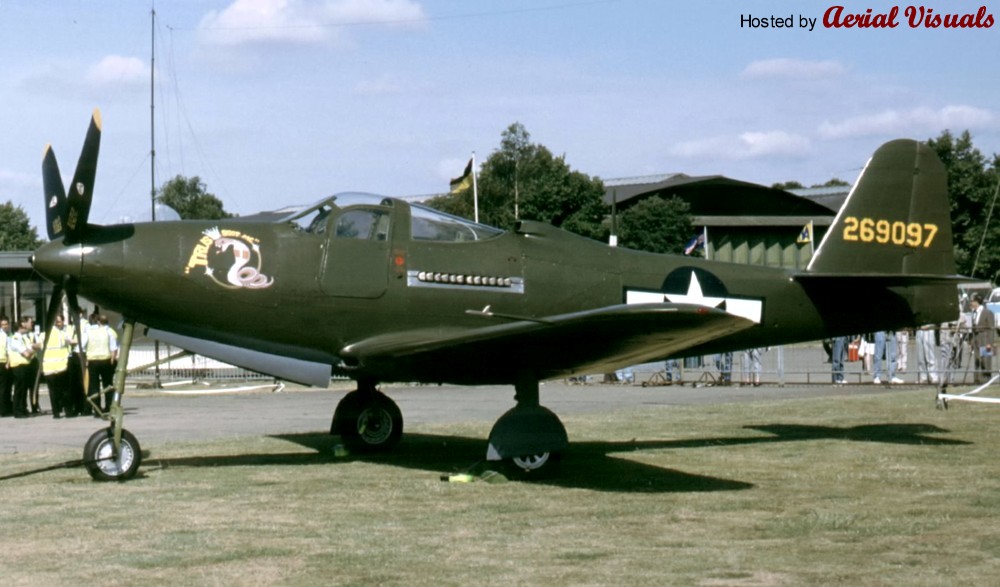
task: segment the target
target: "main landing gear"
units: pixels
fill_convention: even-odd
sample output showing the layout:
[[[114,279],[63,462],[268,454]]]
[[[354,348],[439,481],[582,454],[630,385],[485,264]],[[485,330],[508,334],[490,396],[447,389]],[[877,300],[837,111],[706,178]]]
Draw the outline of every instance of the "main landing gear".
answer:
[[[559,459],[559,453],[569,445],[565,427],[553,412],[539,404],[539,383],[532,376],[521,376],[515,384],[517,405],[498,419],[490,434],[486,460],[505,462],[508,470],[520,476],[537,477],[550,470]],[[360,380],[357,389],[347,394],[338,404],[333,417],[330,434],[340,436],[345,446],[353,452],[368,454],[389,451],[397,445],[403,432],[403,418],[397,405],[388,397],[376,389],[375,381]]]
[[[564,426],[554,413],[539,403],[539,382],[531,376],[521,374],[515,384],[515,396],[516,406],[504,414],[495,424],[490,434],[487,455],[488,461],[504,461],[512,473],[528,478],[539,476],[551,470],[558,461],[560,453],[568,447],[568,437]]]
[[[134,332],[134,321],[125,321],[120,348],[119,361],[115,372],[113,401],[107,413],[101,412],[98,405],[101,395],[101,389],[88,396],[93,408],[106,420],[110,421],[110,426],[95,432],[85,444],[83,454],[83,462],[88,472],[95,481],[125,481],[135,476],[142,461],[141,449],[137,440],[130,432],[122,427],[124,414],[121,404],[121,399],[124,392],[128,358]],[[94,397],[98,398],[98,402],[92,401]]]
[[[401,412],[395,402],[375,388],[375,383],[367,380],[360,380],[357,389],[347,394],[338,404],[331,423],[331,434],[340,436],[348,449],[360,453],[386,452],[395,447],[401,438],[403,429],[403,420]]]

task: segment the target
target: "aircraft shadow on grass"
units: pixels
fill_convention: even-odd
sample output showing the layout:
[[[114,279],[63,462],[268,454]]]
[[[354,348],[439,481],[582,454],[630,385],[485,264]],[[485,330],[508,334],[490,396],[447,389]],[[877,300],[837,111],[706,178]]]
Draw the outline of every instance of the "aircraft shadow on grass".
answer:
[[[542,484],[610,492],[658,493],[731,491],[750,489],[754,484],[741,481],[688,473],[656,466],[617,456],[641,451],[733,446],[818,440],[834,440],[932,446],[952,446],[973,444],[966,441],[929,436],[949,432],[935,425],[916,423],[887,423],[845,427],[786,424],[752,425],[743,428],[763,432],[768,436],[711,437],[682,440],[635,440],[620,442],[574,442],[563,458],[563,462],[555,475],[534,480]],[[498,464],[482,462],[486,440],[479,438],[411,433],[406,434],[397,449],[390,454],[335,456],[334,449],[337,440],[324,432],[272,436],[308,448],[310,453],[256,454],[150,459],[145,468],[242,466],[263,465],[323,465],[357,461],[383,464],[438,473],[479,472],[495,468]]]

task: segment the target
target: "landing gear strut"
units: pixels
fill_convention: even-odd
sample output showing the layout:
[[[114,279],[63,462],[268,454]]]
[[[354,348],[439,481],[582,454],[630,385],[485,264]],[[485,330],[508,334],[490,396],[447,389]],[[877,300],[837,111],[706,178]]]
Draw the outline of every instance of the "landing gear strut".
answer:
[[[121,399],[124,393],[128,359],[134,333],[134,321],[125,321],[120,348],[119,359],[114,378],[114,395],[109,411],[100,415],[111,422],[110,426],[94,433],[84,446],[83,461],[88,472],[95,481],[125,481],[135,476],[141,463],[141,449],[135,437],[123,427],[124,412],[121,405]]]
[[[517,405],[502,416],[495,424],[490,434],[487,455],[489,461],[506,461],[516,474],[538,475],[543,470],[549,470],[558,459],[559,453],[568,446],[568,437],[564,426],[553,412],[539,404],[539,382],[531,375],[520,375],[515,385]]]
[[[349,450],[362,453],[387,452],[396,446],[401,438],[403,430],[403,420],[401,412],[396,403],[375,388],[375,382],[360,380],[357,389],[347,394],[339,403],[335,411],[331,425],[331,434],[340,436]]]

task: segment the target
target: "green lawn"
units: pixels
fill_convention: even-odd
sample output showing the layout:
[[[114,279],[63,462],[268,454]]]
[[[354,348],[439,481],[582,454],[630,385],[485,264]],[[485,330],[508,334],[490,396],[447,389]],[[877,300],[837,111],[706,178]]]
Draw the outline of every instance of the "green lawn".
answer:
[[[938,412],[928,390],[859,397],[697,407],[652,407],[644,410],[564,418],[573,445],[557,477],[530,482],[442,483],[440,474],[467,470],[483,472],[484,424],[411,428],[396,454],[367,459],[336,458],[332,439],[323,433],[156,446],[134,482],[98,485],[81,468],[41,469],[79,456],[76,451],[0,457],[0,557],[4,585],[102,584],[341,585],[988,585],[1000,578],[1000,407],[964,404]]]

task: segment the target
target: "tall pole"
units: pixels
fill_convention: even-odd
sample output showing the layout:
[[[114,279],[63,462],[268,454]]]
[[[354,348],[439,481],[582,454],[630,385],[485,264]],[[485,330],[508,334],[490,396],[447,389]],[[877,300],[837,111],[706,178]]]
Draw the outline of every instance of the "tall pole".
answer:
[[[617,190],[613,188],[612,199],[611,222],[611,232],[609,238],[609,246],[613,247],[617,247],[618,243],[617,226]]]
[[[514,211],[515,221],[519,220],[519,196],[518,173],[518,161],[519,160],[515,159],[514,164]]]
[[[155,15],[155,8],[151,10],[151,67],[150,104],[151,152],[151,220],[156,221],[155,202],[156,191],[155,180]]]
[[[478,193],[476,173],[475,151],[473,151],[472,156],[472,179],[473,185],[474,207],[474,220],[477,224],[479,221]]]
[[[151,221],[156,222],[156,202],[155,165],[155,18],[156,14],[154,7],[151,11],[151,62],[150,106],[151,168]],[[154,343],[154,388],[161,389],[160,356],[159,342],[157,339]],[[118,389],[120,394],[122,389]],[[127,362],[128,354],[125,359]]]

